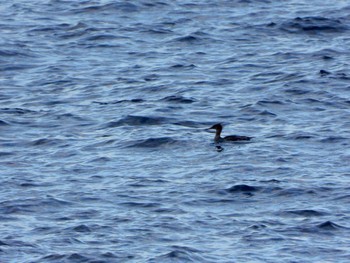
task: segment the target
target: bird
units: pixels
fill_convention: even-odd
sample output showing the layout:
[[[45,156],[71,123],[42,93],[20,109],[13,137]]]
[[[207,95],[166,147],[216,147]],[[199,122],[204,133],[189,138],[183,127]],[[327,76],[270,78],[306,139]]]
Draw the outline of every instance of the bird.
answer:
[[[214,138],[214,142],[217,143],[227,141],[248,141],[252,139],[252,137],[245,136],[233,135],[222,137],[221,138],[221,133],[223,128],[221,124],[219,123],[218,123],[209,128],[210,129],[215,129],[216,131],[215,137]]]

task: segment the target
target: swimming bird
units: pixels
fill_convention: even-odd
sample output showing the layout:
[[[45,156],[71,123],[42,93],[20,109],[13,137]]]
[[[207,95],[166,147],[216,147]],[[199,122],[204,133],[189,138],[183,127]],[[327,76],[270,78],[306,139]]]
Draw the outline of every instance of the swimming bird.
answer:
[[[221,124],[219,122],[208,129],[215,129],[216,131],[215,137],[214,138],[214,142],[217,143],[227,141],[248,141],[253,138],[251,137],[245,136],[233,135],[229,136],[221,137],[221,133],[223,128]]]

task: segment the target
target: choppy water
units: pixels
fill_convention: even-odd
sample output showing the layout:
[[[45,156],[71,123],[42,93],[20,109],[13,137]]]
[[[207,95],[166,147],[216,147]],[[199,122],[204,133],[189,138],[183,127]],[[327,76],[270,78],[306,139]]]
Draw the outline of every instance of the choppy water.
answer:
[[[21,0],[0,2],[0,135],[1,174],[0,179],[0,262],[349,262],[350,221],[350,150],[350,67],[350,6],[348,1],[271,1],[267,0],[201,1],[86,1],[66,0],[28,1]],[[252,143],[222,144],[223,152],[216,151],[212,134],[204,130],[216,122],[225,124],[224,135],[235,134],[254,136]]]

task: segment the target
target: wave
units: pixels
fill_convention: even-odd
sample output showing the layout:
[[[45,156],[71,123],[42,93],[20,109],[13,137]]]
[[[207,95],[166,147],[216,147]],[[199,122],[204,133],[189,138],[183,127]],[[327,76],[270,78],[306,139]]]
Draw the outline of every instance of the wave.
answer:
[[[110,128],[122,126],[127,125],[135,126],[152,125],[158,125],[171,122],[169,118],[161,117],[152,117],[140,116],[128,115],[128,116],[117,121],[113,121],[106,124],[106,128]]]
[[[329,136],[329,137],[322,139],[321,140],[322,143],[331,143],[342,142],[349,139],[347,139],[347,138],[339,136]]]
[[[149,138],[144,140],[140,140],[132,143],[127,146],[127,147],[146,148],[154,148],[167,145],[172,145],[178,142],[178,141],[169,137],[162,137],[158,138]]]
[[[317,33],[321,32],[328,33],[340,33],[348,31],[349,27],[343,24],[340,19],[335,19],[323,17],[297,17],[289,21],[283,23],[280,27],[281,30],[286,31],[290,33]]]
[[[56,145],[62,142],[62,140],[58,139],[42,138],[40,139],[35,140],[30,143],[33,146],[51,146]]]
[[[185,246],[172,246],[170,249],[171,251],[151,259],[147,262],[199,262],[203,262],[203,263],[208,262],[210,262],[203,257],[199,255],[199,253],[203,252],[199,250],[191,247]]]
[[[288,210],[283,212],[282,214],[287,215],[294,216],[298,215],[296,216],[312,217],[316,217],[323,216],[327,215],[327,213],[315,210],[309,209],[302,209],[300,210]]]
[[[141,116],[129,115],[117,121],[112,121],[106,124],[105,124],[103,128],[110,128],[123,126],[127,125],[132,126],[149,126],[167,124],[177,125],[181,126],[190,127],[203,127],[203,125],[208,125],[210,124],[206,123],[191,121],[187,120],[179,121],[173,118],[159,117],[153,117]],[[179,98],[174,100],[176,101],[180,100],[180,103],[190,103],[187,99]]]
[[[327,221],[322,223],[316,226],[318,227],[318,228],[326,230],[334,230],[342,228],[344,228],[344,227],[335,223],[331,221]]]
[[[231,193],[250,193],[255,192],[259,190],[259,187],[250,186],[248,185],[243,184],[241,185],[235,185],[225,190],[228,192]]]
[[[7,126],[10,124],[8,122],[1,120],[0,121],[0,126]]]
[[[104,252],[106,253],[99,254],[99,253],[91,255],[77,253],[67,254],[62,254],[54,253],[47,255],[43,257],[38,261],[43,262],[123,262],[127,259],[122,259],[122,257],[117,256],[110,252]],[[77,244],[78,243],[82,243],[77,239],[69,239],[71,240],[75,240]],[[133,257],[128,258],[129,259]]]
[[[139,11],[139,7],[136,5],[131,3],[125,2],[118,2],[116,3],[111,3],[103,5],[92,5],[90,6],[77,9],[74,9],[73,12],[77,14],[80,13],[92,13],[104,11],[112,11],[114,10],[120,12],[131,13]]]
[[[125,100],[120,100],[109,102],[102,102],[96,101],[92,102],[100,105],[102,105],[116,104],[125,103],[141,103],[145,101],[142,99],[123,99]]]
[[[176,103],[180,103],[189,104],[195,102],[195,100],[190,98],[186,98],[181,96],[173,95],[170,96],[164,97],[164,98],[160,100],[163,101]]]
[[[179,37],[174,39],[173,41],[177,42],[181,42],[190,43],[197,42],[201,39],[192,35],[188,35],[188,36]]]

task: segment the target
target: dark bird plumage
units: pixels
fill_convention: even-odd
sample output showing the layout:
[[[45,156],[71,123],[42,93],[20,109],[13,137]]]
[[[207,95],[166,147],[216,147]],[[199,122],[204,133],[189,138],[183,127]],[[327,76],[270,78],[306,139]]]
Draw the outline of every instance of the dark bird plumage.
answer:
[[[222,137],[221,138],[221,133],[223,128],[221,124],[219,122],[208,129],[214,129],[216,130],[216,134],[215,135],[214,140],[216,143],[226,141],[248,141],[252,139],[252,137],[245,136],[233,135]]]

